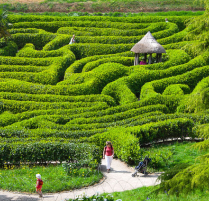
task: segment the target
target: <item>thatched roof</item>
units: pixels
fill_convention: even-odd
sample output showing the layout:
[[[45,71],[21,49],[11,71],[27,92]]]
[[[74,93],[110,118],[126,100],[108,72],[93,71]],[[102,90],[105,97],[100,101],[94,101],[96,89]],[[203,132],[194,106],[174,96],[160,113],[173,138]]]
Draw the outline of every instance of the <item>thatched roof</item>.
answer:
[[[131,51],[137,53],[166,53],[165,49],[159,44],[149,31],[141,40],[132,47]]]

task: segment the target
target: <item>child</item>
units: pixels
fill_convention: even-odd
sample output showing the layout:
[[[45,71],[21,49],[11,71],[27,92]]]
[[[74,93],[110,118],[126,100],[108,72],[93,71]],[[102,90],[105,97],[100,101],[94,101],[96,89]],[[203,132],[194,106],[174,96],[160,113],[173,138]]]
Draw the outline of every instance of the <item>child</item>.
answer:
[[[43,183],[43,181],[41,179],[41,175],[40,174],[36,174],[37,181],[36,184],[36,191],[39,195],[39,197],[44,197],[42,195],[42,191],[41,191]]]

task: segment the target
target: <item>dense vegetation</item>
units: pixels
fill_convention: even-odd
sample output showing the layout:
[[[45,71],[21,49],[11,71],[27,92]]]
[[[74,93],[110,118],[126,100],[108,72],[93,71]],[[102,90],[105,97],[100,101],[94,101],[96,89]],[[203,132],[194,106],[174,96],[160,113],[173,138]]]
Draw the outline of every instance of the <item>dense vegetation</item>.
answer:
[[[165,22],[165,16],[129,17],[118,17],[90,16],[70,17],[22,15],[8,15],[8,21],[13,24],[8,28],[12,38],[6,42],[3,38],[0,42],[0,112],[0,165],[9,164],[19,165],[23,163],[48,163],[52,161],[68,161],[69,165],[78,164],[74,168],[83,167],[93,168],[100,162],[102,149],[106,140],[112,140],[117,157],[128,163],[138,162],[141,153],[139,149],[141,145],[155,141],[171,138],[182,138],[189,137],[208,138],[208,79],[209,73],[208,30],[205,25],[208,21],[207,11],[204,15],[196,18],[188,16],[168,16],[169,23]],[[171,171],[170,177],[163,176],[161,189],[170,189],[170,193],[181,192],[182,186],[186,185],[185,192],[208,185],[208,180],[202,179],[201,174],[208,175],[208,154],[206,154],[197,166],[191,164],[187,167],[176,169],[180,171]],[[134,60],[134,55],[130,50],[149,30],[157,40],[167,50],[163,57],[163,62],[140,66],[133,66]],[[196,145],[199,149],[208,149],[209,142],[206,140]],[[69,45],[69,40],[75,34],[77,43]],[[181,178],[182,182],[179,186],[177,178]],[[191,179],[186,179],[189,175]]]

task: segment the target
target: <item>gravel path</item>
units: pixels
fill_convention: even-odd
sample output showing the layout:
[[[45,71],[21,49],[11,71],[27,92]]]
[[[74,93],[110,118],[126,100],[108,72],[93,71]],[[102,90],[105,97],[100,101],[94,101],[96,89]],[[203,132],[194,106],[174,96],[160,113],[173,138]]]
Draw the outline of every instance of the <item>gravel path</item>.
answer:
[[[38,195],[34,194],[24,194],[16,192],[0,191],[0,201],[42,201],[40,200],[47,201],[63,201],[68,198],[75,198],[75,196],[85,193],[89,196],[96,194],[97,192],[102,193],[106,192],[107,193],[117,192],[122,191],[129,190],[145,186],[150,186],[158,184],[160,182],[156,182],[157,178],[160,174],[150,174],[146,176],[143,175],[138,173],[138,177],[133,177],[130,175],[134,172],[134,168],[128,167],[126,163],[119,161],[121,160],[114,159],[112,162],[112,167],[110,173],[106,172],[105,160],[102,160],[101,170],[106,178],[103,181],[96,185],[85,188],[79,189],[80,190],[68,191],[59,193],[51,194],[45,194],[44,193],[43,198],[38,198]],[[43,188],[44,190],[44,185]]]

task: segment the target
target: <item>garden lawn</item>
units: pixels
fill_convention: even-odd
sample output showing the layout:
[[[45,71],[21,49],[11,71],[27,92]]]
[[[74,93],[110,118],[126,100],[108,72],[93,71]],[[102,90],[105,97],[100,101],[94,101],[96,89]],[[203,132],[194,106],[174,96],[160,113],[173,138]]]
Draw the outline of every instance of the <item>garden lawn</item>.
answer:
[[[165,171],[179,164],[186,163],[191,165],[195,163],[195,159],[199,156],[203,155],[207,153],[207,151],[198,151],[191,147],[196,142],[175,142],[165,145],[153,145],[152,147],[146,148],[141,148],[141,155],[145,156],[148,155],[152,160],[151,164],[148,166],[148,170],[152,172],[161,171]]]
[[[154,201],[196,201],[208,201],[209,199],[209,191],[208,189],[202,190],[204,191],[196,190],[195,192],[191,192],[187,194],[180,194],[179,196],[173,195],[168,195],[166,191],[162,193],[157,193],[159,194],[154,193],[158,188],[158,186],[152,186],[148,187],[144,187],[132,190],[121,192],[116,192],[112,193],[114,200],[120,199],[123,201],[143,201],[147,200]]]
[[[33,193],[35,192],[36,178],[36,174],[41,174],[43,182],[44,182],[42,190],[45,193],[50,193],[73,189],[91,185],[99,181],[103,176],[102,174],[96,171],[88,177],[84,176],[72,176],[66,175],[62,165],[39,166],[35,166],[31,167],[23,165],[19,168],[12,167],[9,169],[4,165],[4,169],[0,169],[0,189],[12,191],[28,192]]]

